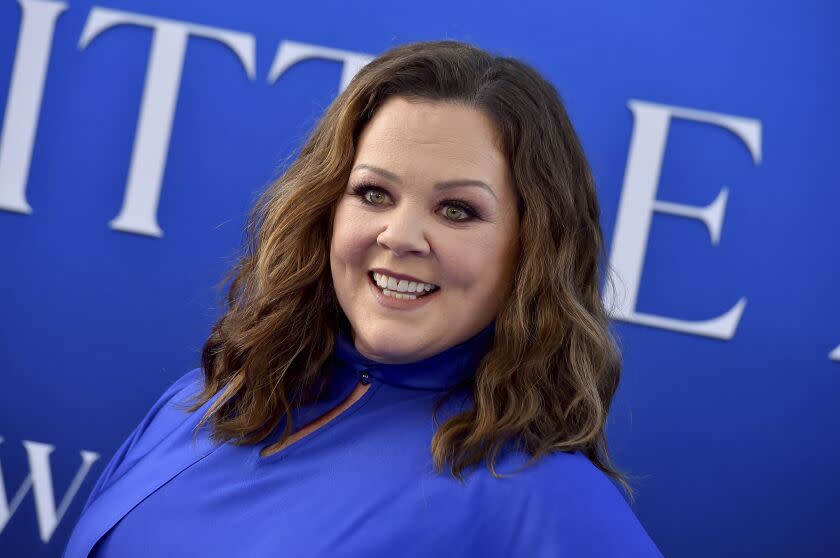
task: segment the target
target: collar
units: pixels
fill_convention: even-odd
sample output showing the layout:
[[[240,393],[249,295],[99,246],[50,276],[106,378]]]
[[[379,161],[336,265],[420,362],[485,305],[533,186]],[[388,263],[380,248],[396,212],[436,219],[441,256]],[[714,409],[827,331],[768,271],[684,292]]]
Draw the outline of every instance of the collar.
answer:
[[[481,360],[494,343],[495,320],[478,333],[465,341],[428,358],[411,363],[397,364],[386,364],[375,361],[364,356],[356,349],[349,330],[345,327],[339,328],[334,358],[335,369],[348,372],[356,379],[363,372],[367,372],[375,379],[390,385],[407,389],[436,390],[445,390],[455,386],[474,374]]]

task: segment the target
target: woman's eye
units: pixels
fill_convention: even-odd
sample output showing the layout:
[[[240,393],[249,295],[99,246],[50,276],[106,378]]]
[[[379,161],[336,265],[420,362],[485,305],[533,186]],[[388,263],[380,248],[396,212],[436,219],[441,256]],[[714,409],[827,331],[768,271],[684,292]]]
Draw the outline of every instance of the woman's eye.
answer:
[[[384,198],[385,192],[380,188],[374,186],[364,185],[359,185],[353,188],[353,195],[360,197],[363,202],[369,205],[380,205],[378,199]],[[369,192],[375,194],[375,197],[368,196]]]
[[[445,207],[445,211],[448,215],[453,216],[453,220],[458,221],[465,221],[470,219],[471,217],[467,211],[455,205],[449,205]],[[450,209],[455,211],[449,211]]]
[[[478,212],[465,202],[458,200],[447,200],[444,204],[444,214],[447,219],[454,222],[465,222],[473,220],[479,217]],[[354,187],[352,191],[353,195],[359,197],[364,204],[374,206],[382,205],[388,193],[380,187],[363,184]]]
[[[384,193],[375,189],[367,189],[363,197],[366,202],[373,204],[378,204],[383,201],[385,197]]]

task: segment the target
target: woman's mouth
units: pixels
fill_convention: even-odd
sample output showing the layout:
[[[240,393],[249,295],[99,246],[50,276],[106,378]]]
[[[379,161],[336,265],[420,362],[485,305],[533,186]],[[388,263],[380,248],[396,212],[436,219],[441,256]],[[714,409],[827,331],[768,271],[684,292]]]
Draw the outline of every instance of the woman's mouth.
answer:
[[[389,281],[387,277],[373,272],[368,272],[369,282],[379,296],[377,298],[388,307],[401,308],[415,307],[418,303],[422,304],[427,302],[440,288],[436,286],[432,286],[426,287],[423,283],[406,284],[402,284],[402,290],[400,290],[400,282],[397,283],[397,288],[390,288],[382,285],[387,285],[394,286],[393,281]],[[416,291],[420,288],[420,292]]]
[[[391,280],[386,276],[371,271],[368,274],[374,285],[387,296],[404,300],[415,300],[429,295],[439,290],[439,287],[422,283],[399,281],[394,286],[394,280]],[[384,285],[389,285],[390,287]]]

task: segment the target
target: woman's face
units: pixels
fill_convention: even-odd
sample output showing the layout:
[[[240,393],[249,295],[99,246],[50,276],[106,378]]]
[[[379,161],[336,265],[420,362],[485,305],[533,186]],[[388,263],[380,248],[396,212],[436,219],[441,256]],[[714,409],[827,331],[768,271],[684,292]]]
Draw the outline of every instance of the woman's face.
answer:
[[[411,102],[401,97],[388,97],[362,132],[346,189],[336,208],[330,252],[331,274],[339,303],[352,325],[356,349],[366,357],[385,363],[407,363],[427,358],[470,338],[494,320],[509,289],[518,257],[518,210],[510,170],[503,155],[494,144],[495,130],[492,121],[481,111],[452,103],[433,101]],[[370,272],[375,269],[396,277],[390,287],[400,289],[400,276],[409,276],[439,288],[415,300],[401,300],[390,296],[375,284]]]

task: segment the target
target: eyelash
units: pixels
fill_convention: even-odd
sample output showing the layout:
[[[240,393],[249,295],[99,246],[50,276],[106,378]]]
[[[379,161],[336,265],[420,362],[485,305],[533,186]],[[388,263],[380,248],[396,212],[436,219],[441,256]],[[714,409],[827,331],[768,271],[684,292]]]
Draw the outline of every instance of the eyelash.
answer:
[[[479,212],[466,202],[462,200],[454,199],[444,200],[444,205],[449,205],[457,208],[467,214],[467,218],[463,219],[447,219],[456,223],[463,223],[473,221],[481,218]],[[378,206],[379,204],[368,201],[365,194],[370,191],[378,191],[387,194],[387,191],[380,187],[372,184],[363,183],[355,186],[352,190],[353,195],[359,197],[364,204],[372,206]]]

